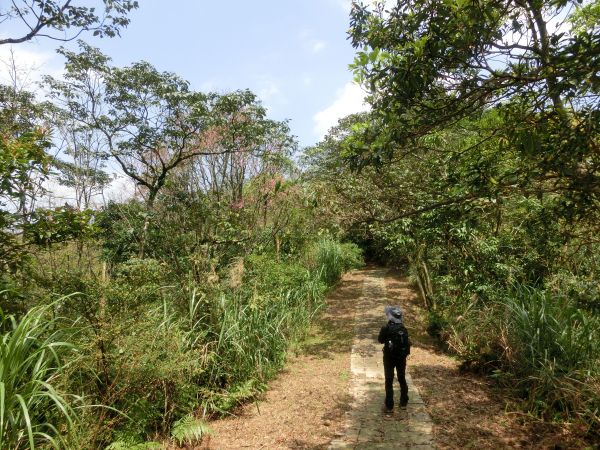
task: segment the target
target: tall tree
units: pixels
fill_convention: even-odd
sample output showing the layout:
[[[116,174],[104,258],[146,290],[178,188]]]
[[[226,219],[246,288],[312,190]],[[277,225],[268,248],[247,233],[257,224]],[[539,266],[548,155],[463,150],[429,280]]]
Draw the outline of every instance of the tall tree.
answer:
[[[565,196],[575,212],[583,214],[600,200],[600,154],[598,150],[600,115],[600,79],[597,69],[600,63],[600,31],[596,24],[582,21],[577,1],[526,0],[462,1],[423,1],[401,0],[388,9],[381,1],[373,9],[357,2],[352,6],[350,35],[354,46],[359,49],[354,65],[355,73],[370,89],[374,115],[355,146],[352,157],[357,164],[376,162],[405,151],[418,152],[422,143],[419,139],[456,123],[463,118],[493,107],[503,119],[481,136],[475,146],[494,140],[505,149],[513,149],[519,152],[522,163],[511,176],[498,182],[511,186],[516,181],[529,185],[535,180],[535,191]]]

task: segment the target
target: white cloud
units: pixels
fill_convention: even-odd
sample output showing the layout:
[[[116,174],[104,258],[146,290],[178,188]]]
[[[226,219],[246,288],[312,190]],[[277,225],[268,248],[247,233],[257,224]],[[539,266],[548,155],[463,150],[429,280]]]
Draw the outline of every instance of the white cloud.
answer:
[[[349,12],[351,8],[352,0],[335,0],[336,3],[347,13]]]
[[[274,82],[269,82],[259,89],[257,94],[260,100],[264,102],[269,102],[282,95],[281,90],[278,84]]]
[[[314,30],[309,28],[305,28],[298,32],[298,38],[301,42],[302,47],[306,50],[316,54],[323,50],[327,45],[326,41],[316,38]]]
[[[257,95],[258,98],[268,110],[272,110],[279,106],[287,104],[287,98],[282,88],[281,80],[278,79],[269,74],[263,74],[255,77],[254,87],[253,90]]]
[[[336,98],[332,104],[326,108],[316,113],[313,118],[315,124],[314,131],[319,139],[323,138],[330,128],[336,125],[339,119],[351,114],[367,110],[370,108],[364,103],[365,93],[360,86],[352,82],[348,82],[337,93]]]
[[[326,46],[325,42],[321,41],[315,41],[312,46],[313,53],[317,53],[321,51]]]
[[[201,83],[199,87],[200,91],[203,92],[213,92],[217,90],[217,84],[215,80],[210,79],[212,80],[207,80]]]
[[[115,172],[110,172],[112,180],[101,194],[97,194],[92,197],[90,207],[97,208],[107,204],[110,200],[117,203],[123,203],[136,196],[137,190],[135,182],[130,178],[122,174]],[[56,178],[50,178],[43,184],[47,192],[39,202],[40,206],[45,207],[51,207],[62,206],[69,203],[72,207],[76,205],[76,194],[74,189],[60,184]]]
[[[107,188],[105,189],[103,199],[99,198],[94,200],[105,202],[111,201],[121,203],[133,198],[136,194],[137,188],[135,182],[130,178],[122,174],[113,174],[113,179]]]

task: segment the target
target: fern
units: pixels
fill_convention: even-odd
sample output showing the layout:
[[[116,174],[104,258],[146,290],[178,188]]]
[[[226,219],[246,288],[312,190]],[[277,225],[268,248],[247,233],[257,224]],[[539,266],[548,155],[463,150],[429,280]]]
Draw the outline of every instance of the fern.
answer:
[[[175,422],[172,429],[171,434],[172,438],[176,441],[179,446],[186,444],[191,444],[199,443],[204,435],[212,433],[212,431],[206,422],[200,419],[196,419],[190,414]]]

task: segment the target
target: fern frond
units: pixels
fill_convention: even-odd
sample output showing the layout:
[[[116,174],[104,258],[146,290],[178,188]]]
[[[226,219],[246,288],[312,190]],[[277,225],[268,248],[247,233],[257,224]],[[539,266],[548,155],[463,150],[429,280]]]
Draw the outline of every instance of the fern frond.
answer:
[[[206,422],[200,419],[195,418],[190,414],[175,422],[172,428],[171,435],[176,442],[180,446],[187,444],[191,445],[200,442],[203,436],[212,433],[212,430]]]

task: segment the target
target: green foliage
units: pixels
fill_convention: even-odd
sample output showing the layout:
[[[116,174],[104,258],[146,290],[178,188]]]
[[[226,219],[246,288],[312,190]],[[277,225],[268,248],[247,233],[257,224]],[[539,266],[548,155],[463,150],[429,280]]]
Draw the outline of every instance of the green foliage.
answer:
[[[210,434],[212,431],[206,422],[202,420],[194,418],[192,415],[188,415],[177,421],[173,425],[171,433],[171,437],[176,441],[179,446],[188,445],[193,445],[201,442],[203,436]]]
[[[7,196],[11,197],[18,196],[20,191],[30,187],[32,180],[32,171],[44,176],[47,172],[49,160],[46,150],[49,146],[47,133],[45,133],[40,130],[27,132],[22,134],[17,138],[4,134],[6,130],[2,130],[2,134],[0,137],[0,196]]]
[[[513,175],[528,184],[544,183],[550,177],[555,182],[552,192],[561,191],[571,199],[573,209],[587,211],[593,197],[597,202],[598,180],[596,147],[598,136],[598,76],[588,68],[597,66],[598,28],[581,24],[578,32],[551,25],[552,18],[562,14],[579,25],[583,14],[593,16],[597,8],[594,1],[579,10],[577,1],[554,2],[546,1],[518,4],[502,1],[482,5],[465,2],[447,2],[402,0],[392,9],[379,2],[373,8],[357,2],[352,9],[350,35],[354,46],[359,50],[353,67],[357,76],[372,92],[373,116],[366,131],[354,133],[353,158],[359,164],[380,163],[396,154],[421,152],[420,139],[449,128],[463,118],[476,116],[493,107],[502,119],[493,129],[483,130],[474,145],[481,146],[490,139],[501,139],[500,145],[507,151],[517,151],[524,164],[515,168]],[[495,183],[506,188],[514,182],[497,177]],[[505,64],[495,67],[495,62],[502,60]]]
[[[25,200],[33,186],[34,177],[46,178],[49,160],[45,150],[49,145],[47,134],[40,131],[25,132],[16,138],[6,133],[5,127],[9,127],[14,124],[0,124],[0,208],[0,259],[0,270],[14,272],[23,265],[26,254],[14,232],[21,225],[22,219],[19,215],[3,209],[8,199],[17,200],[21,205]]]
[[[547,291],[517,285],[496,303],[483,307],[472,307],[462,313],[457,320],[447,321],[443,327],[449,346],[473,366],[493,373],[493,377],[511,384],[525,400],[524,406],[529,411],[552,419],[557,411],[564,418],[578,417],[596,430],[600,424],[597,413],[600,402],[598,383],[600,376],[600,350],[597,344],[600,334],[600,320],[597,315],[582,310],[570,299]]]
[[[36,209],[31,218],[32,222],[25,225],[24,230],[25,237],[31,242],[37,245],[43,245],[47,246],[53,243],[59,243],[71,240],[80,239],[89,239],[93,237],[97,231],[94,225],[94,213],[90,210],[78,211],[73,208],[67,206],[50,209],[44,209],[40,208]]]
[[[163,450],[164,446],[160,443],[151,441],[152,442],[137,443],[139,442],[129,442],[129,440],[119,440],[112,443],[106,447],[106,450]]]
[[[341,244],[329,237],[325,236],[318,239],[307,251],[305,258],[308,266],[313,271],[317,273],[322,282],[328,285],[332,285],[340,278],[341,274],[350,269],[357,268],[362,265],[362,252],[358,246],[352,243]]]
[[[519,288],[514,295],[505,301],[508,315],[507,328],[511,352],[508,362],[511,370],[523,379],[524,389],[528,396],[530,407],[544,411],[548,408],[553,408],[561,411],[581,413],[581,404],[586,402],[578,395],[574,395],[572,390],[586,384],[593,386],[600,375],[600,349],[597,344],[600,337],[600,318],[579,309],[568,299],[530,288]],[[598,404],[600,400],[600,392],[595,392],[592,401]]]
[[[51,317],[51,310],[56,304],[45,307],[37,307],[30,310],[19,320],[12,316],[1,316],[0,329],[2,333],[0,344],[0,442],[9,448],[44,448],[49,445],[57,449],[61,447],[62,437],[66,430],[73,427],[78,415],[72,404],[79,397],[61,393],[62,376],[67,366],[67,357],[73,365],[73,345],[68,342],[68,334],[60,325],[60,319]]]
[[[138,7],[138,2],[133,0],[102,1],[104,7],[72,5],[70,1],[49,1],[35,0],[31,2],[13,2],[11,6],[7,6],[0,9],[0,16],[3,20],[12,19],[16,24],[15,35],[1,38],[0,45],[7,44],[16,44],[28,41],[37,36],[46,37],[56,40],[68,41],[74,38],[65,33],[72,29],[75,36],[79,35],[83,30],[92,31],[94,36],[107,37],[114,37],[119,35],[120,29],[129,25],[128,13]]]
[[[204,374],[205,355],[202,347],[190,348],[185,338],[185,333],[178,321],[171,313],[165,312],[165,308],[159,307],[128,323],[113,327],[109,332],[118,333],[112,341],[106,356],[110,364],[109,377],[112,381],[110,391],[113,398],[112,405],[128,415],[127,420],[122,420],[121,433],[143,439],[153,430],[165,431],[169,423],[194,407],[197,403],[197,387],[194,381]],[[125,324],[126,330],[121,328]]]
[[[85,318],[89,325],[76,339],[82,355],[68,373],[69,390],[83,392],[96,403],[110,406],[99,411],[102,422],[110,425],[88,427],[78,433],[78,445],[93,447],[102,441],[127,446],[137,445],[158,434],[163,435],[174,429],[179,430],[174,438],[186,440],[184,421],[189,427],[188,440],[202,427],[183,418],[200,408],[207,414],[224,413],[251,399],[266,388],[266,383],[284,364],[289,346],[304,336],[313,317],[323,306],[323,297],[330,282],[335,282],[334,274],[360,263],[360,253],[355,245],[341,245],[329,238],[321,240],[308,254],[314,255],[313,266],[306,266],[307,259],[287,255],[278,261],[276,255],[266,253],[250,255],[243,259],[241,280],[233,285],[228,278],[209,286],[197,286],[189,279],[184,283],[173,283],[172,275],[164,263],[153,259],[133,259],[113,266],[110,281],[100,282],[58,272],[44,282],[58,292],[76,290],[82,293],[71,297],[62,306],[69,315]]]

